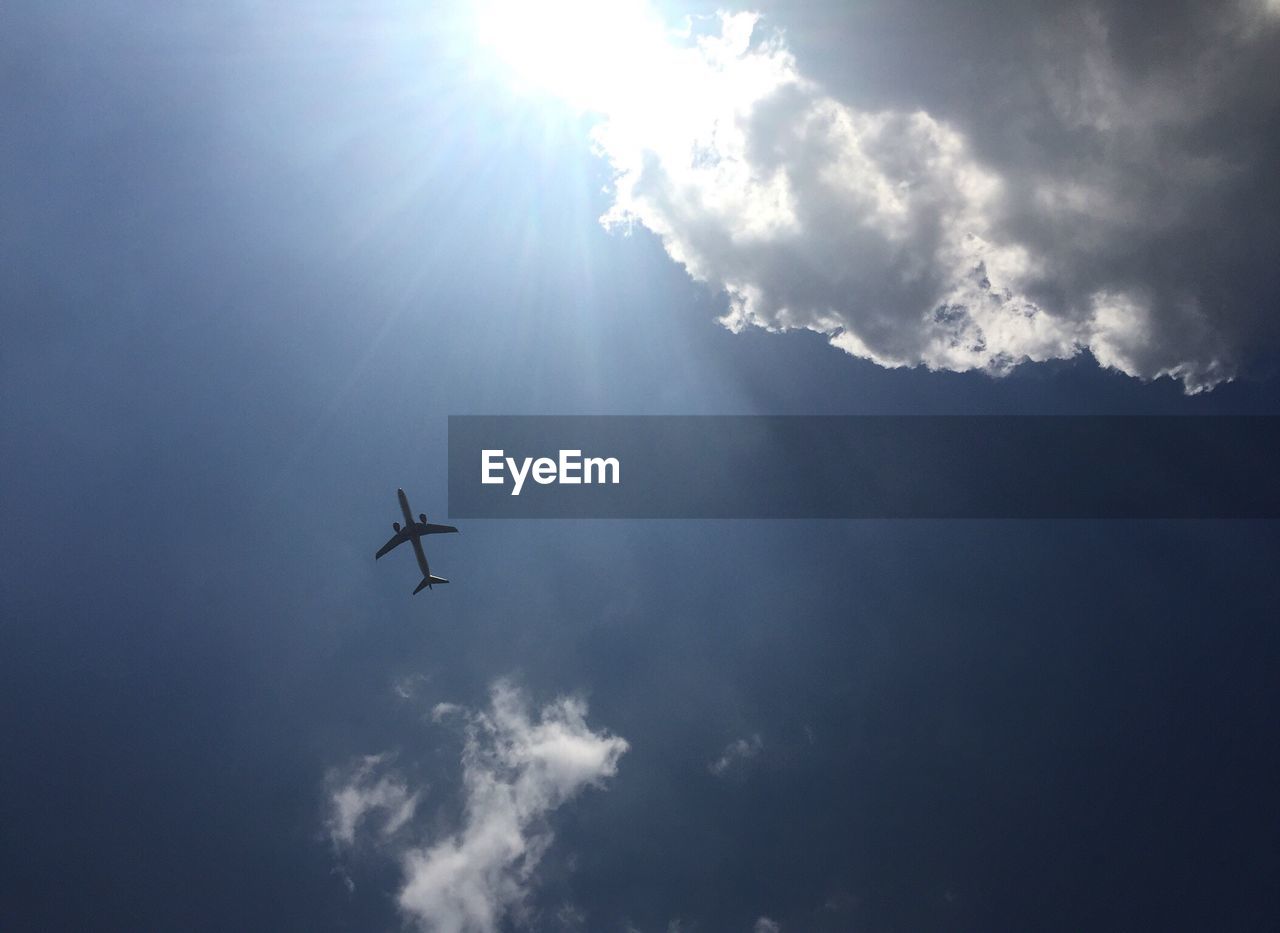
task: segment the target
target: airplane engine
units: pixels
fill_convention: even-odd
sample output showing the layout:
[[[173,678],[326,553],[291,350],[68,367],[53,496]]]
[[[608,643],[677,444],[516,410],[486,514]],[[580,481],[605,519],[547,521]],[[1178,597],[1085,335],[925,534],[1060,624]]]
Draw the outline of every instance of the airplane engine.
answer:
[[[420,513],[419,517],[420,523],[427,524],[427,519],[425,513]]]
[[[393,522],[393,527],[394,531],[398,534],[401,530],[400,522]]]

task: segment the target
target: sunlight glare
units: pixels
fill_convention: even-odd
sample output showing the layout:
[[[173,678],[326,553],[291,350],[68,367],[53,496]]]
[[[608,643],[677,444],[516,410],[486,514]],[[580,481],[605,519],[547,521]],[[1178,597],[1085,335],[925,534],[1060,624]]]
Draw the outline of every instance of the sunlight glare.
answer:
[[[789,52],[773,38],[752,42],[759,16],[748,12],[686,18],[683,30],[670,29],[646,0],[554,0],[537,6],[515,0],[481,0],[479,39],[525,89],[556,98],[600,118],[590,130],[595,150],[608,158],[614,173],[614,204],[600,220],[607,227],[628,227],[654,192],[638,187],[650,162],[664,166],[666,185],[700,193],[700,210],[733,218],[740,238],[780,236],[797,225],[787,173],[758,170],[747,152],[749,122],[761,101],[789,86],[802,85]],[[667,241],[667,248],[679,262],[692,262],[676,241]]]
[[[609,112],[631,109],[652,91],[672,50],[670,32],[645,0],[551,0],[537,4],[515,0],[482,0],[477,5],[479,39],[508,67],[517,81],[533,91],[553,95],[584,111]]]

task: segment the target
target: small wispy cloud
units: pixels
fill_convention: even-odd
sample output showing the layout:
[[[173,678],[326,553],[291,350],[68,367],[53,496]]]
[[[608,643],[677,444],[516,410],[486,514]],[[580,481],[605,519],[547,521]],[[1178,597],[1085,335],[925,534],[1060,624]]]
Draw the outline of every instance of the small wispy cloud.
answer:
[[[329,817],[327,823],[331,839],[338,846],[354,845],[357,830],[374,814],[382,815],[376,833],[383,838],[390,838],[413,818],[421,793],[410,790],[404,780],[394,773],[379,773],[390,763],[391,755],[383,754],[364,757],[345,771],[332,771],[328,780],[331,788]]]
[[[597,787],[616,773],[619,759],[629,747],[623,738],[592,730],[586,723],[587,705],[578,697],[560,697],[535,712],[523,692],[505,680],[492,685],[487,709],[475,710],[452,704],[438,704],[433,712],[435,720],[460,722],[465,739],[461,759],[462,816],[458,830],[426,840],[409,825],[421,795],[395,774],[377,774],[388,762],[387,756],[370,756],[333,786],[329,830],[337,843],[353,844],[369,812],[380,809],[387,813],[375,840],[402,865],[403,881],[396,900],[405,917],[420,929],[432,933],[490,933],[500,928],[505,918],[519,915],[535,882],[534,871],[554,837],[547,821],[550,813],[589,787]]]
[[[757,733],[748,737],[736,739],[728,744],[719,756],[708,765],[709,772],[717,776],[721,776],[737,765],[754,758],[763,750],[763,741]]]
[[[768,917],[762,916],[755,921],[752,929],[752,933],[780,933],[781,929],[780,924]]]
[[[395,679],[392,684],[392,690],[396,696],[403,700],[412,699],[422,687],[429,683],[430,677],[424,674],[411,674]]]
[[[583,910],[573,903],[565,903],[556,911],[554,918],[556,927],[565,933],[575,933],[586,928],[586,915]]]

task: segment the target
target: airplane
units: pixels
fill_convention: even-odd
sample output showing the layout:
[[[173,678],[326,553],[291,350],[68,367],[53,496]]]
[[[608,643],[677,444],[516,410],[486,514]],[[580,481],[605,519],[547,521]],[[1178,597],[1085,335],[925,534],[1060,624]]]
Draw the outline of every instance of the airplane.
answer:
[[[421,542],[422,536],[443,533],[457,533],[458,529],[454,526],[428,523],[426,514],[420,513],[417,522],[414,521],[404,489],[398,489],[397,492],[402,512],[406,523],[403,530],[399,522],[393,522],[394,536],[375,554],[375,561],[406,541],[411,541],[423,577],[422,581],[413,592],[414,596],[424,588],[432,589],[434,584],[444,584],[449,582],[447,579],[432,575]]]

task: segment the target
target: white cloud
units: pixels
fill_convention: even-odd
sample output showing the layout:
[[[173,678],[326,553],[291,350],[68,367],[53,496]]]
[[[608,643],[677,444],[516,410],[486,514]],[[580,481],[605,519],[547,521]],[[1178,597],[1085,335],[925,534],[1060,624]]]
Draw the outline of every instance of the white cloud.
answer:
[[[392,689],[396,696],[403,700],[409,700],[413,698],[420,688],[430,682],[430,676],[422,674],[412,674],[395,679],[392,684]]]
[[[556,911],[555,916],[556,925],[563,931],[576,931],[585,929],[586,915],[578,906],[571,903],[565,903]]]
[[[552,840],[547,815],[588,787],[597,786],[616,773],[618,762],[629,746],[622,738],[591,730],[586,723],[587,705],[580,699],[562,696],[532,715],[526,697],[512,685],[501,680],[492,687],[488,709],[473,712],[447,703],[435,707],[435,719],[457,718],[465,728],[462,768],[463,813],[459,830],[416,845],[398,844],[393,849],[403,867],[403,883],[397,898],[401,911],[422,930],[434,933],[486,933],[498,929],[504,917],[518,914],[534,881],[534,870]],[[330,824],[336,838],[349,842],[354,836],[361,817],[369,809],[371,774],[383,759],[371,757],[333,797],[336,815]],[[371,786],[392,788],[377,798],[402,801],[395,813],[396,830],[414,813],[403,804],[418,797],[392,778],[384,778]]]
[[[380,812],[383,816],[377,833],[384,838],[392,836],[413,817],[420,796],[419,792],[410,792],[404,781],[394,774],[374,775],[390,759],[388,755],[365,756],[345,774],[331,772],[329,779],[331,790],[328,826],[332,840],[339,845],[350,845],[354,843],[357,831],[368,816]]]
[[[976,128],[915,106],[861,109],[840,101],[804,75],[779,33],[762,29],[754,13],[720,14],[718,28],[681,46],[648,47],[654,78],[644,91],[591,101],[603,117],[594,139],[617,173],[613,205],[603,220],[609,227],[642,225],[660,237],[668,253],[695,278],[724,289],[730,302],[722,323],[731,328],[807,329],[826,334],[833,345],[884,366],[1004,373],[1022,362],[1069,358],[1088,348],[1101,364],[1144,379],[1169,375],[1194,392],[1234,377],[1247,342],[1249,293],[1217,295],[1239,255],[1225,256],[1211,282],[1201,273],[1218,261],[1203,245],[1206,211],[1240,187],[1245,154],[1196,129],[1220,117],[1219,104],[1242,96],[1225,61],[1236,45],[1252,56],[1276,33],[1238,28],[1186,30],[1213,51],[1142,73],[1124,60],[1105,8],[1089,10],[1036,31],[1056,44],[1021,77],[1037,118],[1053,121],[1039,136],[1067,140],[1056,149],[1010,155],[974,145]]]
[[[752,933],[780,933],[781,927],[777,922],[767,917],[763,916],[755,921],[752,929]]]
[[[729,743],[718,757],[707,766],[710,772],[717,776],[723,775],[738,763],[747,761],[757,756],[763,748],[763,741],[757,733],[747,738],[740,738]]]

